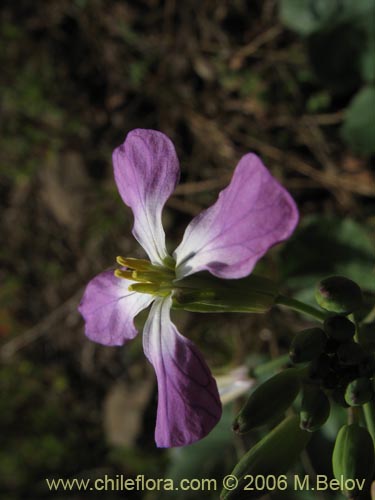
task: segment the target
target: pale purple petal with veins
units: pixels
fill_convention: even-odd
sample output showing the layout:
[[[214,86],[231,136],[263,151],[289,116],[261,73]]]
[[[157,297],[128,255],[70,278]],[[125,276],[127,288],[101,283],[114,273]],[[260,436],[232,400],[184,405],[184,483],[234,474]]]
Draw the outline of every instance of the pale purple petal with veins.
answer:
[[[115,178],[119,192],[125,204],[132,208],[134,219],[133,234],[144,249],[153,263],[162,264],[163,259],[168,255],[165,243],[165,234],[163,229],[161,216],[163,206],[175,188],[179,178],[179,165],[174,146],[168,137],[162,133],[154,130],[136,129],[128,134],[124,143],[113,152],[113,161]]]
[[[155,438],[158,447],[171,447],[188,445],[206,436],[217,423],[221,416],[222,411],[216,383],[201,355],[192,342],[180,335],[170,318],[171,296],[163,299],[159,298],[155,300],[144,328],[143,340],[145,354],[153,365],[156,373],[158,384],[158,405]]]
[[[251,272],[257,262],[273,245],[290,237],[298,222],[298,209],[290,195],[269,172],[258,157],[254,154],[249,153],[242,158],[236,168],[229,186],[221,192],[215,204],[194,218],[188,226],[181,243],[174,253],[177,263],[176,276],[180,278],[202,270],[208,270],[217,277],[230,279],[245,277]]]
[[[79,306],[79,310],[85,321],[85,334],[92,340],[99,343],[110,346],[121,345],[136,336],[137,332],[133,321],[135,316],[142,310],[149,306],[154,298],[150,295],[131,292],[127,289],[132,282],[126,279],[115,277],[113,271],[105,271],[91,280],[87,286],[83,297]]]

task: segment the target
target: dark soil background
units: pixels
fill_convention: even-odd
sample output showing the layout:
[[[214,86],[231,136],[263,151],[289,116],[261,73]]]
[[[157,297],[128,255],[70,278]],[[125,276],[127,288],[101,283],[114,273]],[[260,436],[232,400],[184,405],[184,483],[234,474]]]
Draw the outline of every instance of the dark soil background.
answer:
[[[259,271],[281,282],[285,290],[307,298],[317,278],[339,270],[371,292],[375,283],[373,250],[375,187],[371,158],[351,148],[342,139],[341,128],[347,107],[361,84],[353,72],[346,87],[337,91],[317,75],[305,40],[281,24],[277,0],[230,1],[122,0],[3,0],[0,10],[1,47],[0,224],[0,334],[1,346],[0,391],[0,494],[5,500],[86,497],[82,491],[48,492],[44,478],[103,477],[144,475],[148,477],[224,477],[247,448],[245,442],[231,435],[230,423],[236,409],[229,406],[219,434],[200,448],[168,451],[156,449],[153,438],[156,403],[155,377],[143,354],[140,337],[123,348],[102,347],[86,340],[77,307],[87,281],[106,267],[114,267],[116,255],[140,257],[144,256],[131,234],[132,214],[118,196],[112,173],[111,154],[132,128],[161,129],[174,141],[181,163],[181,183],[166,206],[165,225],[171,248],[178,243],[190,218],[214,201],[221,188],[225,187],[239,158],[248,151],[255,151],[294,197],[301,211],[301,228],[287,245],[273,249],[260,265]],[[264,316],[180,314],[175,318],[182,332],[197,343],[216,374],[247,362],[256,363],[286,352],[293,333],[310,322],[296,314],[276,308]],[[159,498],[158,493],[108,491],[86,494],[91,498]],[[303,470],[314,471],[315,462],[327,472],[319,450],[303,457]],[[317,438],[315,451],[331,446],[329,433]],[[172,498],[203,498],[192,492]],[[218,498],[218,493],[205,493],[206,498]]]

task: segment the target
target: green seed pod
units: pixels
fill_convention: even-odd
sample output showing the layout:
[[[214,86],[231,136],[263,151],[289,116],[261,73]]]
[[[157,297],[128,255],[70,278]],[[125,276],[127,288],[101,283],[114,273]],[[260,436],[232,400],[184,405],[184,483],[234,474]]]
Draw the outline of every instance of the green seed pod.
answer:
[[[271,475],[278,476],[285,474],[297,459],[299,455],[306,446],[312,434],[300,429],[298,416],[291,416],[284,420],[244,455],[231,474],[238,479],[238,486],[233,490],[224,489],[221,493],[220,500],[246,500],[261,497],[266,492],[255,489],[246,491],[245,488],[249,481],[249,475],[266,477]]]
[[[322,380],[326,377],[331,373],[331,360],[329,356],[325,354],[321,354],[318,358],[313,359],[309,366],[309,377],[313,380]]]
[[[313,432],[320,428],[328,419],[330,412],[330,404],[328,399],[324,392],[318,387],[309,385],[303,386],[303,389],[300,416],[300,425],[302,429],[311,432]]]
[[[336,353],[329,355],[330,363],[331,370],[332,370],[337,373],[338,373],[345,368],[340,361]],[[343,344],[339,344],[339,346],[341,345]]]
[[[178,289],[173,292],[173,308],[196,312],[255,312],[262,313],[268,310],[274,305],[278,292],[278,287],[271,281],[266,278],[256,276],[252,274],[246,278],[241,279],[223,280],[204,272],[195,274],[178,281]]]
[[[299,392],[300,386],[300,375],[298,370],[291,368],[277,374],[256,388],[250,396],[234,421],[232,427],[235,432],[242,434],[267,423],[279,415],[285,412],[293,402]]]
[[[355,282],[344,277],[338,276],[333,276],[323,280],[318,284],[315,295],[318,304],[323,308],[329,311],[346,315],[360,308],[363,303],[363,299],[361,290]]]
[[[364,428],[355,423],[350,425],[344,425],[340,430],[337,436],[332,457],[333,472],[335,477],[338,481],[344,480],[344,484],[354,486],[351,490],[346,492],[347,496],[352,499],[357,498],[361,492],[366,491],[366,483],[370,481],[374,470],[374,446],[370,433]]]
[[[306,329],[296,334],[291,343],[289,354],[293,363],[301,363],[310,361],[316,357],[324,351],[327,340],[327,337],[321,328],[309,328],[311,329]]]
[[[337,355],[340,363],[344,365],[358,365],[365,357],[365,353],[362,347],[358,343],[354,342],[355,341],[346,343],[340,345],[337,350]]]
[[[347,387],[349,383],[353,382],[356,379],[360,378],[361,376],[358,366],[347,366],[345,367],[343,366],[338,374],[339,376],[339,385],[345,387]]]
[[[344,316],[340,315],[335,315],[327,318],[324,322],[324,329],[328,337],[340,342],[348,342],[352,340],[354,336],[355,332],[355,326],[349,319]]]
[[[326,389],[332,390],[336,388],[340,383],[340,379],[337,373],[336,373],[332,371],[327,376],[323,378],[322,383],[323,387]]]
[[[345,399],[347,403],[351,406],[359,406],[373,399],[374,394],[373,389],[371,382],[368,378],[362,377],[356,379],[349,383],[346,389],[345,394]]]
[[[347,408],[351,405],[348,405],[345,399],[345,389],[347,389],[343,386],[337,386],[332,393],[331,396],[334,402],[340,406],[344,408]]]
[[[369,354],[364,357],[359,365],[359,371],[360,375],[366,377],[370,378],[374,377],[375,373],[375,360],[374,356]]]
[[[358,334],[358,340],[361,345],[367,350],[374,352],[375,350],[375,322],[371,322],[373,323],[366,323],[362,325],[359,329]]]
[[[341,343],[336,340],[331,338],[328,338],[327,343],[326,341],[325,352],[328,354],[335,354],[340,344]]]

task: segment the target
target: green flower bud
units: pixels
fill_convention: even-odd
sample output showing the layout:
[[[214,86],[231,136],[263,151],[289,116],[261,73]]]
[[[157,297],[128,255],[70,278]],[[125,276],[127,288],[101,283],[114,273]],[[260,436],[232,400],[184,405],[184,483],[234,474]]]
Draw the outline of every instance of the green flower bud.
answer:
[[[345,394],[345,399],[347,403],[351,406],[359,406],[369,401],[373,398],[374,394],[372,385],[369,379],[364,377],[356,379],[349,383],[346,389]]]
[[[345,493],[350,498],[357,498],[365,489],[365,484],[369,482],[373,474],[374,468],[374,446],[370,433],[364,428],[355,423],[350,425],[344,425],[340,430],[337,436],[332,457],[333,472],[335,477],[338,481],[345,480],[345,484],[348,479],[355,486],[359,481],[361,486]]]
[[[357,284],[351,280],[340,276],[332,276],[321,281],[317,287],[315,296],[318,303],[321,307],[329,311],[346,315],[358,309],[362,306],[363,302],[362,294],[361,290]]]
[[[347,389],[343,386],[337,386],[332,393],[331,396],[334,402],[340,406],[344,408],[348,408],[349,406],[345,399],[345,389]]]
[[[322,383],[323,387],[330,390],[334,389],[339,385],[340,381],[340,379],[337,373],[333,371],[331,371],[328,375],[323,378]]]
[[[317,358],[313,359],[309,366],[309,377],[313,380],[322,380],[326,377],[331,373],[331,360],[329,356],[323,353]]]
[[[325,352],[328,354],[332,354],[336,353],[338,348],[340,344],[341,343],[336,340],[331,338],[328,338],[327,343],[326,341]]]
[[[321,328],[309,328],[311,329],[306,329],[296,334],[291,343],[289,354],[293,363],[301,363],[310,361],[316,357],[324,351],[327,340],[327,337]]]
[[[334,315],[327,318],[324,322],[324,329],[327,335],[331,338],[339,342],[348,342],[352,340],[354,336],[355,332],[355,326],[349,319],[344,316],[340,315]]]
[[[342,344],[338,347],[337,354],[339,360],[341,364],[346,365],[357,365],[365,358],[365,353],[362,347],[358,343],[354,342],[347,342],[349,343]]]
[[[360,375],[366,377],[370,378],[374,377],[375,373],[375,359],[373,355],[371,354],[367,354],[369,355],[365,355],[359,365],[359,371]]]
[[[328,419],[330,412],[330,404],[328,398],[322,390],[316,386],[306,385],[303,389],[300,416],[300,425],[302,429],[311,432],[318,430]]]
[[[266,477],[271,475],[278,476],[286,473],[297,459],[300,454],[306,446],[312,434],[300,429],[298,416],[291,416],[284,420],[266,436],[245,454],[231,473],[238,479],[238,486],[233,490],[224,489],[221,493],[220,500],[248,500],[259,497],[264,495],[265,491],[255,490],[246,492],[245,487],[249,480],[249,475]]]
[[[371,323],[366,323],[362,325],[359,329],[358,334],[358,340],[359,342],[364,348],[373,352],[375,351],[375,323],[373,322]]]
[[[346,366],[342,366],[341,369],[337,372],[339,377],[339,385],[346,387],[347,385],[356,379],[360,378],[361,376],[360,369],[359,371],[359,366],[353,365],[348,365]]]
[[[293,402],[299,392],[300,386],[300,375],[299,370],[291,368],[277,374],[256,388],[250,396],[234,421],[232,426],[234,431],[241,434],[245,433],[257,427],[264,425],[279,415],[285,412]]]

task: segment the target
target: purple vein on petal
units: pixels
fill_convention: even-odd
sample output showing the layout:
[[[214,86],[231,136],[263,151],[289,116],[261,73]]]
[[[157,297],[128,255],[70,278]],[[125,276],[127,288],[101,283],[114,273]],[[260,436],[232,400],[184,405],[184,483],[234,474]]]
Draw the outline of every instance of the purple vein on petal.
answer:
[[[193,443],[207,435],[220,419],[221,413],[221,406],[216,384],[203,358],[192,342],[181,335],[171,321],[170,317],[171,297],[156,300],[152,307],[144,329],[144,352],[154,367],[158,382],[158,407],[155,437],[158,447],[182,446]]]
[[[125,204],[132,208],[134,219],[133,234],[145,250],[152,262],[156,264],[162,264],[163,259],[168,255],[165,243],[165,235],[162,223],[162,210],[167,200],[174,190],[179,178],[179,166],[177,156],[173,144],[167,136],[158,131],[141,129],[135,129],[128,134],[124,143],[113,152],[113,160],[115,179],[120,194]]]
[[[106,345],[120,345],[136,336],[137,331],[134,325],[134,318],[140,311],[148,307],[154,298],[149,295],[131,292],[127,289],[132,282],[122,278],[115,277],[113,271],[105,271],[91,280],[87,286],[79,307],[79,311],[85,320],[85,334],[93,341]]]
[[[174,253],[177,263],[176,274],[180,278],[204,269],[221,278],[240,278],[249,274],[257,262],[270,247],[288,238],[294,230],[298,221],[298,210],[291,196],[269,172],[255,154],[248,154],[242,158],[236,168],[229,186],[220,193],[216,203],[193,219],[187,228],[182,242]]]

